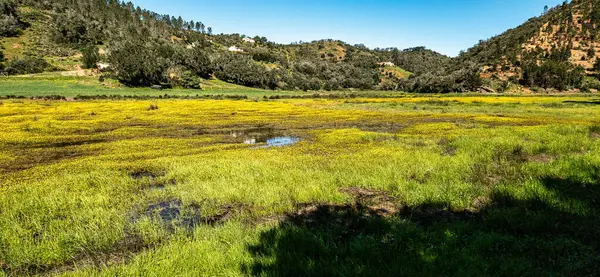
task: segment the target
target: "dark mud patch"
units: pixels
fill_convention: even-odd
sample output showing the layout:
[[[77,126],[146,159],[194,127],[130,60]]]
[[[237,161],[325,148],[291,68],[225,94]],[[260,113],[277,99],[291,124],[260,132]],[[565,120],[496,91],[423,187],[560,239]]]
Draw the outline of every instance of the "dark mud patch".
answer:
[[[426,203],[415,207],[407,207],[401,210],[398,215],[403,218],[408,219],[416,224],[420,226],[429,226],[435,224],[444,224],[450,222],[459,221],[464,222],[474,220],[478,213],[477,211],[465,210],[460,210],[456,211],[451,209],[447,203]],[[481,197],[479,205],[487,205],[487,200],[482,198]],[[483,206],[478,209],[484,208]]]
[[[404,124],[385,122],[381,122],[383,123],[374,124],[370,124],[355,126],[353,127],[362,131],[373,132],[383,133],[396,134],[402,131],[403,129],[407,127],[407,126],[408,125]]]
[[[464,210],[456,211],[451,209],[447,204],[435,203],[427,203],[414,207],[410,207],[398,204],[393,197],[389,196],[387,192],[354,187],[339,190],[354,197],[355,202],[346,204],[304,204],[298,205],[297,210],[280,219],[282,223],[317,229],[334,230],[340,231],[342,236],[353,236],[367,233],[378,232],[371,229],[373,221],[380,221],[395,218],[402,220],[409,220],[420,226],[426,226],[445,222],[473,220],[479,210],[488,206],[490,201],[487,197],[480,197],[474,200],[472,210]]]
[[[133,179],[137,180],[146,179],[156,179],[160,177],[166,176],[166,172],[165,172],[161,170],[139,169],[129,173],[129,176]]]
[[[18,148],[10,154],[14,154],[17,158],[4,164],[0,161],[0,173],[7,173],[27,170],[38,166],[54,164],[79,158],[93,156],[98,154],[98,151],[82,150],[76,147],[64,147],[60,148],[36,148],[26,149]]]
[[[32,148],[61,148],[75,146],[89,145],[94,144],[103,143],[108,141],[110,140],[104,139],[85,139],[83,140],[77,140],[61,141],[49,143],[36,144],[29,146]]]
[[[185,206],[180,199],[174,199],[149,205],[146,209],[144,214],[148,217],[158,219],[167,227],[171,229],[177,227],[181,227],[190,230],[199,225],[214,225],[221,224],[230,219],[251,209],[249,205],[239,203],[220,205],[215,209],[211,209],[212,212],[208,213],[203,209],[203,205],[198,203],[192,203]]]
[[[442,154],[446,156],[455,156],[457,151],[457,148],[454,144],[453,146],[454,141],[451,139],[444,137],[438,142],[438,144],[442,149]]]
[[[383,220],[382,216],[362,205],[358,204],[348,204],[342,205],[324,204],[322,205],[310,205],[300,206],[297,211],[285,217],[284,223],[314,229],[334,230],[339,234],[336,239],[342,239],[378,230],[370,230],[372,220]]]
[[[578,104],[596,105],[600,105],[600,99],[590,99],[592,100],[585,101],[581,101],[571,100],[563,101],[563,103]]]
[[[135,181],[139,183],[142,189],[153,190],[164,190],[168,186],[173,186],[177,184],[177,181],[174,179],[166,179],[166,171],[158,169],[156,170],[141,169],[129,173],[130,178],[134,179]]]
[[[600,139],[600,125],[596,125],[598,126],[593,126],[589,127],[589,137],[592,139]]]
[[[395,199],[388,194],[388,192],[355,187],[346,188],[340,189],[340,192],[345,193],[352,196],[355,200],[357,206],[363,206],[367,209],[369,213],[374,214],[385,217],[391,216],[397,213],[401,208],[395,203]]]
[[[0,270],[6,273],[10,276],[31,276],[35,275],[52,276],[74,271],[79,268],[87,267],[91,267],[99,269],[119,264],[124,264],[130,261],[139,253],[155,247],[155,245],[146,244],[141,237],[133,233],[125,231],[125,237],[107,249],[103,249],[92,251],[81,252],[73,257],[72,260],[58,264],[25,264],[14,267],[8,264],[3,264],[0,260]]]

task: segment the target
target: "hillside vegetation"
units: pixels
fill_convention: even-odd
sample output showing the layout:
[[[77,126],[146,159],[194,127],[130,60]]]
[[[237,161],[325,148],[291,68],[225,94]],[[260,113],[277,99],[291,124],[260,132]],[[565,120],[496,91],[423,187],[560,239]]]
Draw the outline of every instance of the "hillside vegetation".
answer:
[[[586,82],[585,75],[596,77],[600,68],[599,58],[600,54],[600,2],[591,0],[574,0],[552,8],[546,8],[541,16],[533,18],[517,28],[509,30],[501,35],[484,40],[458,57],[461,62],[471,61],[482,65],[482,77],[518,82],[529,87],[555,88],[561,90],[572,88],[579,88],[586,89],[593,88],[598,89],[600,85],[596,82]]]
[[[362,45],[352,45],[332,39],[283,45],[271,42],[265,37],[257,36],[253,38],[238,34],[214,34],[212,29],[201,22],[188,21],[180,17],[159,14],[120,1],[82,0],[33,1],[0,0],[0,34],[2,42],[0,70],[12,75],[58,70],[76,71],[95,66],[99,62],[105,65],[102,78],[113,78],[128,86],[145,86],[160,85],[164,87],[201,88],[204,80],[213,78],[248,87],[276,90],[394,90],[441,93],[474,91],[501,92],[517,87],[554,89],[562,91],[576,89],[587,91],[600,88],[597,74],[600,69],[600,35],[600,5],[591,0],[576,0],[544,11],[543,15],[531,19],[522,25],[492,38],[482,41],[456,58],[451,58],[422,47],[417,47],[401,50],[394,48],[370,49]]]

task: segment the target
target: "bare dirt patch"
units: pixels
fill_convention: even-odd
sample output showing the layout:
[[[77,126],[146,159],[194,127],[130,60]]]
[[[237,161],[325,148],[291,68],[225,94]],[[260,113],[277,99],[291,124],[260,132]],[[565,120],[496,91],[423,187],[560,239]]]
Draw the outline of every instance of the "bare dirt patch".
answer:
[[[553,155],[541,153],[542,154],[527,155],[527,161],[532,162],[544,163],[548,163],[553,161],[557,158],[553,156]]]
[[[357,203],[354,205],[358,205],[366,207],[369,213],[384,217],[388,217],[398,213],[399,209],[393,198],[387,192],[362,188],[355,187],[351,187],[347,188],[340,189],[340,193],[341,192],[348,194],[354,197]]]

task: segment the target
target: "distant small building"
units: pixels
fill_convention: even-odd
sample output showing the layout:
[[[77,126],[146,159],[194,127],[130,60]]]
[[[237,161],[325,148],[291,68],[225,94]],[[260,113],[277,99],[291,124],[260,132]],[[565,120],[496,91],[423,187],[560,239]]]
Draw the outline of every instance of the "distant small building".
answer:
[[[255,40],[251,38],[245,37],[244,39],[243,37],[243,42],[248,43],[255,43]]]
[[[381,62],[379,63],[378,64],[378,65],[383,66],[395,66],[395,64],[391,62]]]
[[[240,48],[239,48],[236,46],[232,46],[228,48],[228,51],[233,52],[244,52],[244,50]]]
[[[110,68],[110,64],[106,63],[99,63],[97,64],[98,70],[102,71],[106,70]]]
[[[193,43],[186,46],[187,49],[192,49],[196,47],[196,45],[197,44]]]

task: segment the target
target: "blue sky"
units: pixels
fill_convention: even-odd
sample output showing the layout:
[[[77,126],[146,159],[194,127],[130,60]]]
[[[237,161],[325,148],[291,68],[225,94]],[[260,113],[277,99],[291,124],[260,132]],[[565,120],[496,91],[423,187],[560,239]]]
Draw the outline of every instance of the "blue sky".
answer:
[[[288,43],[296,41],[309,41],[328,38],[338,39],[353,44],[363,43],[369,47],[397,47],[401,49],[416,46],[424,46],[450,56],[454,56],[472,46],[480,40],[499,34],[509,28],[516,27],[531,17],[540,15],[545,5],[552,7],[560,4],[564,0],[322,0],[132,0],[135,5],[163,14],[180,15],[187,20],[201,21],[207,26],[212,27],[215,33],[238,33],[253,36],[257,35],[266,36],[269,40],[281,43]]]

